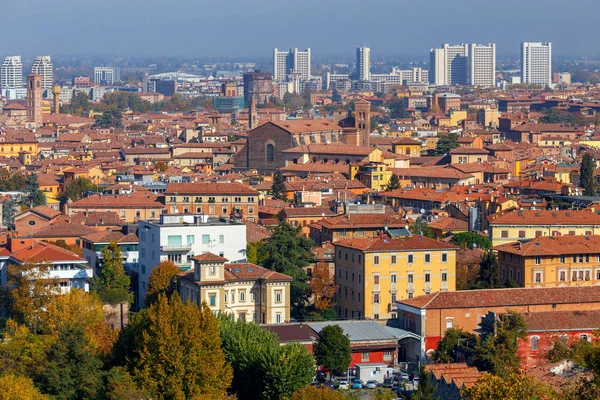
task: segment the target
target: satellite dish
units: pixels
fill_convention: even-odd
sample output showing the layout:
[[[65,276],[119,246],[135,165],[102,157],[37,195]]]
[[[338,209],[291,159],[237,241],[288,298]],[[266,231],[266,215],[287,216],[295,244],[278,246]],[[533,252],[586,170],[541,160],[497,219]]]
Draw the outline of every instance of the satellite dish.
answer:
[[[535,202],[537,201],[533,201],[533,206],[536,206],[537,203]]]
[[[409,229],[409,225],[405,225],[405,229],[408,230]]]
[[[422,208],[421,210],[420,208],[420,213],[423,214],[425,214],[426,210]]]

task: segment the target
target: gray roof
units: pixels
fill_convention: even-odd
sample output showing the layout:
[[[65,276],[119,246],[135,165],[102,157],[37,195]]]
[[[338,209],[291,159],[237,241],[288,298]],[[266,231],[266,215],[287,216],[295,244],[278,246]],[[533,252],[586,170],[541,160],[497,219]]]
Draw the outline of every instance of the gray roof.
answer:
[[[332,325],[336,325],[340,326],[351,341],[389,340],[396,340],[406,336],[411,333],[401,329],[387,327],[383,326],[376,322],[372,321],[338,321],[318,322],[308,323],[309,327],[319,333],[325,326]]]

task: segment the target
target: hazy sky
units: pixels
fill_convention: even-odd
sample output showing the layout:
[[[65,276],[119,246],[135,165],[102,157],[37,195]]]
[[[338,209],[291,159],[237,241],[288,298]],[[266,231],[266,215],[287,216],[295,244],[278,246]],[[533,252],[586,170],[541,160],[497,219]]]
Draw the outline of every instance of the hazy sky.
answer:
[[[600,12],[600,0],[360,0],[70,0],[0,0],[0,54],[24,54],[154,55],[226,56],[245,57],[269,57],[273,48],[312,47],[314,55],[354,53],[356,45],[366,44],[372,48],[372,59],[383,53],[395,55],[421,55],[425,58],[429,48],[445,42],[453,44],[468,42],[484,43],[496,42],[498,54],[518,55],[520,41],[552,41],[554,55],[600,55],[600,43],[597,22]]]

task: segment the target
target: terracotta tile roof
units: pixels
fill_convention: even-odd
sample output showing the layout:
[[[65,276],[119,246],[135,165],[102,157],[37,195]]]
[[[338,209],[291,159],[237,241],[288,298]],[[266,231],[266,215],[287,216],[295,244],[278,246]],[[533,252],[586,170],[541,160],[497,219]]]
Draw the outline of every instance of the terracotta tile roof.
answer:
[[[491,225],[542,225],[546,226],[553,225],[583,225],[587,226],[594,225],[600,225],[600,215],[588,209],[582,210],[526,210],[524,209],[489,215],[488,220]]]
[[[376,251],[401,251],[424,250],[458,250],[457,246],[445,243],[422,236],[412,235],[414,236],[393,239],[385,237],[363,238],[342,239],[334,243],[336,246],[352,248],[367,252]]]
[[[237,183],[203,182],[181,183],[174,183],[172,182],[168,184],[165,194],[190,194],[199,195],[203,194],[208,195],[239,195],[258,196],[258,192],[245,185]]]
[[[433,167],[404,168],[389,168],[389,170],[397,175],[402,179],[406,177],[425,178],[456,179],[462,179],[471,178],[472,175],[464,173],[452,168],[447,168],[443,166],[437,166]]]
[[[302,145],[284,150],[283,153],[300,153],[315,154],[336,155],[345,156],[343,155],[362,156],[367,156],[375,151],[375,148],[370,146],[356,146],[341,144],[311,144],[307,145]]]
[[[286,218],[303,217],[312,217],[310,216],[322,217],[322,213],[326,216],[332,216],[337,214],[329,207],[325,206],[319,206],[317,207],[303,207],[287,208],[283,209],[281,213],[282,217]]]
[[[552,236],[538,237],[525,242],[516,242],[504,244],[494,247],[494,250],[520,255],[525,257],[538,256],[552,256],[582,254],[600,254],[600,236],[596,235],[587,236],[577,235],[566,235],[562,236]]]
[[[349,174],[349,165],[343,162],[337,163],[330,162],[328,163],[318,163],[296,164],[291,164],[287,166],[279,168],[283,172],[312,173],[316,173],[327,174],[336,173]]]
[[[231,264],[225,264],[225,281],[240,281],[251,279],[258,280],[256,279],[275,281],[292,281],[292,277],[278,272],[267,269],[251,263],[235,263]]]
[[[279,127],[291,133],[304,133],[328,131],[340,131],[343,129],[332,120],[326,119],[300,119],[297,120],[272,121],[268,123]]]
[[[83,208],[88,209],[101,208],[112,208],[116,209],[133,208],[142,208],[147,209],[158,208],[162,209],[165,206],[156,200],[156,196],[150,193],[147,194],[143,192],[135,192],[130,195],[93,195],[75,202],[66,207],[73,209]],[[145,194],[143,195],[135,195],[137,194]]]
[[[439,217],[438,219],[434,219],[433,221],[429,223],[429,227],[433,229],[438,229],[446,231],[463,230],[468,230],[468,223],[465,221],[450,217]]]
[[[488,150],[475,148],[467,147],[459,147],[450,151],[449,154],[454,155],[485,155],[489,154]]]
[[[34,242],[32,245],[17,251],[11,252],[11,257],[18,261],[25,262],[29,261],[32,262],[39,262],[46,261],[44,262],[61,261],[70,261],[85,262],[83,258],[72,252],[57,246],[43,242]]]
[[[578,310],[574,311],[559,311],[537,312],[526,314],[521,314],[523,317],[529,332],[550,332],[574,330],[596,330],[600,325],[600,310]]]
[[[97,231],[97,232],[84,236],[83,239],[93,243],[109,243],[113,241],[120,243],[138,243],[138,239],[137,235],[133,234],[124,235],[123,233],[119,232]]]
[[[346,214],[324,219],[315,223],[320,225],[329,229],[378,228],[383,229],[384,226],[388,226],[388,228],[401,228],[405,227],[406,223],[397,213],[386,213],[384,214]]]
[[[280,343],[295,342],[307,342],[311,343],[321,336],[307,324],[299,323],[297,324],[287,324],[265,325],[261,325],[261,327],[277,335]]]
[[[470,367],[463,363],[452,363],[448,364],[425,364],[425,371],[433,373],[434,377],[438,380],[444,379],[445,382],[449,384],[454,382],[459,389],[463,387],[471,387],[481,378],[482,374],[476,367]]]
[[[266,228],[253,222],[245,221],[246,229],[246,238],[248,243],[258,242],[272,236],[272,232]]]
[[[37,214],[49,220],[50,220],[62,214],[61,213],[61,212],[53,209],[49,207],[41,205],[42,206],[37,206],[30,209],[26,210],[17,216],[15,217],[17,218],[21,217],[20,216],[30,212]]]
[[[506,307],[528,305],[561,304],[595,302],[600,302],[600,286],[576,286],[572,287],[530,288],[490,289],[447,292],[439,292],[404,300],[400,300],[399,303],[409,306],[422,309],[478,308],[495,307]]]
[[[215,254],[209,252],[196,256],[192,258],[202,263],[204,262],[208,262],[208,263],[212,262],[223,263],[228,261],[229,260],[225,258]]]
[[[41,229],[34,232],[32,237],[41,238],[52,238],[75,237],[82,237],[90,234],[96,232],[96,230],[87,226],[78,224],[61,223],[57,223]]]

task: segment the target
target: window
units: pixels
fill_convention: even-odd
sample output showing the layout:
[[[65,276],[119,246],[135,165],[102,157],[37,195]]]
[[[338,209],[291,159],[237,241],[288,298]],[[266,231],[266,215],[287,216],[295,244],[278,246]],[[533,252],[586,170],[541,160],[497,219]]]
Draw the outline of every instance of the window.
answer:
[[[187,235],[187,244],[190,245],[194,244],[195,242],[195,236],[193,235]]]
[[[521,238],[525,238],[525,232],[524,230],[520,230],[518,233],[518,237]]]
[[[535,283],[541,283],[542,281],[542,273],[540,272],[535,272]]]
[[[355,278],[355,274],[353,271],[351,277],[352,282],[354,282]]]
[[[277,324],[281,323],[281,313],[276,313],[276,323],[279,323]]]
[[[231,302],[234,303],[235,303],[235,292],[233,289],[231,292]]]
[[[209,268],[209,274],[211,275],[215,275],[215,267],[216,266],[212,265]]]
[[[539,336],[533,336],[532,335],[530,344],[531,350],[538,350],[539,348]]]
[[[412,254],[408,254],[408,263],[411,264],[414,262],[414,255]]]
[[[446,318],[446,329],[449,329],[453,328],[453,318]]]
[[[579,337],[581,341],[588,341],[589,343],[590,339],[589,341],[589,336],[586,334],[580,334]]]
[[[560,263],[564,264],[565,262],[565,257],[566,256],[562,255],[560,257]]]
[[[379,275],[374,275],[373,277],[373,281],[374,285],[379,285]]]
[[[446,253],[442,253],[441,257],[442,261],[442,263],[446,263],[448,260],[448,254]]]
[[[447,282],[447,273],[445,272],[444,271],[441,275],[442,282]]]
[[[203,234],[202,237],[202,244],[210,244],[210,235],[208,234]]]
[[[338,278],[341,278],[342,274],[341,268],[339,269],[338,270]]]
[[[536,255],[535,260],[536,265],[541,265],[541,256],[537,256]]]
[[[224,293],[224,303],[227,303],[228,301],[228,293],[226,290]]]
[[[282,295],[281,291],[277,291],[275,294],[275,302],[277,303],[281,303],[281,299]]]
[[[379,304],[379,293],[374,293],[373,298],[373,303],[375,304]]]
[[[412,299],[414,295],[413,292],[408,292],[408,299]]]
[[[251,301],[255,302],[256,300],[256,293],[255,291],[251,291]]]
[[[273,162],[275,158],[275,148],[273,144],[267,144],[266,149],[266,161],[269,162]]]
[[[393,351],[384,351],[383,357],[384,361],[391,361],[393,357]]]
[[[392,292],[391,295],[391,303],[396,303],[396,300],[397,296],[396,292]]]
[[[431,254],[427,253],[425,255],[425,263],[430,263],[431,261]]]
[[[240,301],[241,302],[245,302],[245,291],[240,291],[239,295]]]
[[[559,281],[564,282],[566,281],[566,271],[560,271],[559,274]]]
[[[219,235],[219,244],[224,244],[224,235]]]
[[[379,256],[377,255],[375,256],[374,257],[374,265],[379,265]]]
[[[368,352],[362,352],[361,355],[361,362],[368,362],[370,358],[370,353]]]
[[[430,282],[430,273],[425,273],[425,282],[428,283]]]
[[[396,264],[397,260],[397,259],[396,255],[392,255],[391,258],[391,262],[392,264]]]
[[[216,296],[215,294],[211,294],[210,296],[209,294],[209,305],[212,307],[216,306]]]
[[[414,274],[410,273],[408,275],[408,282],[409,284],[413,283],[413,275]]]
[[[396,275],[394,274],[393,273],[390,277],[390,279],[391,283],[395,284],[397,279]]]
[[[504,238],[508,238],[508,232],[507,230],[503,230],[502,232],[501,230],[501,237]]]
[[[541,237],[542,235],[542,231],[535,231],[535,237]]]

